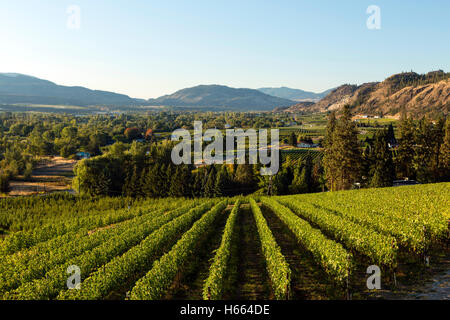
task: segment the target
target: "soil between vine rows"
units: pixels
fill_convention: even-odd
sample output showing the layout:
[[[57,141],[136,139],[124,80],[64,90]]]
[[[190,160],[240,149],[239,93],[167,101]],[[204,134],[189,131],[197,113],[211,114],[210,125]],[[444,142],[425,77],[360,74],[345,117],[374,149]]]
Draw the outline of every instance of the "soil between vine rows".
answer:
[[[291,270],[291,286],[290,299],[297,300],[313,300],[336,299],[343,299],[346,293],[336,284],[329,280],[327,276],[314,261],[311,255],[297,240],[295,236],[281,220],[268,208],[262,206],[262,212],[279,246],[288,263]]]
[[[168,299],[181,300],[199,300],[203,299],[202,295],[203,285],[209,274],[209,270],[212,262],[215,255],[215,251],[219,248],[221,241],[224,228],[230,212],[227,208],[219,215],[214,224],[214,229],[203,238],[200,242],[197,253],[192,259],[191,263],[175,281],[166,298]]]
[[[266,265],[262,251],[255,220],[251,211],[249,205],[242,205],[238,222],[240,226],[239,230],[238,255],[239,257],[237,270],[238,274],[236,290],[233,298],[239,300],[254,300],[273,299],[270,282],[266,269]]]

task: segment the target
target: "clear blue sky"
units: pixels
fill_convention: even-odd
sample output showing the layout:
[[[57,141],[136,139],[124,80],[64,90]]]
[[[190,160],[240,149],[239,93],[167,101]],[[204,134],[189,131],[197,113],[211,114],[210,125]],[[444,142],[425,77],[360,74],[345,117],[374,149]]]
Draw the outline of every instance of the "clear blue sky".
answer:
[[[421,73],[437,69],[450,70],[450,0],[370,0],[251,1],[241,0],[174,1],[122,0],[1,0],[0,5],[0,72],[16,72],[32,75],[66,85],[80,85],[95,89],[110,90],[141,98],[155,97],[197,84],[221,84],[238,87],[286,86],[319,92],[346,83],[359,83],[382,80],[393,73],[412,70]],[[369,5],[378,5],[381,9],[381,30],[369,30],[366,26],[367,15],[366,10]],[[79,31],[67,28],[68,15],[66,11],[69,5],[78,5],[81,10],[81,23]]]

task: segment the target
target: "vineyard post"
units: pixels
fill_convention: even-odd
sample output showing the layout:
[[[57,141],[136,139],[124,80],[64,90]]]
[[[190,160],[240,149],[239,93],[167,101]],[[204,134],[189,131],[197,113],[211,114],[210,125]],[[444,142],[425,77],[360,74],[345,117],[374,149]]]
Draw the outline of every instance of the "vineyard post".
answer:
[[[347,300],[351,300],[351,295],[349,285],[349,281],[350,273],[349,266],[347,270],[346,285],[346,292]],[[347,256],[347,260],[348,260],[350,264],[351,261],[351,257],[349,256]]]
[[[428,244],[426,240],[426,227],[424,224],[423,228],[424,246],[423,257],[423,261],[426,266],[428,266],[429,259],[428,256]]]
[[[347,275],[346,280],[346,299],[349,300],[350,300],[349,285],[349,275]]]
[[[208,287],[208,300],[211,300],[211,289],[212,288]]]
[[[396,274],[396,265],[393,265],[391,268],[393,275],[394,287],[397,287]],[[392,248],[395,248],[395,245],[396,243],[394,238],[392,241]]]
[[[394,283],[394,287],[397,287],[396,272],[395,267],[393,270],[393,277]]]
[[[269,175],[269,181],[268,192],[268,196],[271,196],[272,194],[272,176],[273,178],[272,174],[270,177]]]
[[[289,276],[290,275],[286,274],[287,280],[288,280],[286,286],[286,297],[288,301],[290,298],[290,285]]]
[[[446,248],[447,250],[449,245],[450,239],[450,220],[449,218],[447,222],[448,222],[447,237],[446,244]]]

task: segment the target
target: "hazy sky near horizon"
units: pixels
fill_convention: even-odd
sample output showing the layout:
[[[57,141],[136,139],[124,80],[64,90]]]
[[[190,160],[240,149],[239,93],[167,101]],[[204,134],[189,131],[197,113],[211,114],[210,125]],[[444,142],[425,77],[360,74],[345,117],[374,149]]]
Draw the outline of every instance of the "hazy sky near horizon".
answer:
[[[221,84],[230,86],[251,88],[284,86],[318,92],[347,83],[360,84],[364,82],[379,81],[394,73],[413,70],[422,73],[438,69],[450,70],[450,1],[446,0],[351,0],[279,1],[213,0],[206,1],[80,0],[1,0],[0,5],[0,72],[14,72],[28,74],[64,85],[79,85],[94,89],[113,91],[139,98],[149,98],[171,93],[182,88],[203,84]],[[369,30],[365,24],[369,16],[366,12],[369,5],[377,5],[381,10],[381,30]],[[67,26],[68,20],[73,16],[66,11],[70,5],[80,6],[80,29],[72,29]]]

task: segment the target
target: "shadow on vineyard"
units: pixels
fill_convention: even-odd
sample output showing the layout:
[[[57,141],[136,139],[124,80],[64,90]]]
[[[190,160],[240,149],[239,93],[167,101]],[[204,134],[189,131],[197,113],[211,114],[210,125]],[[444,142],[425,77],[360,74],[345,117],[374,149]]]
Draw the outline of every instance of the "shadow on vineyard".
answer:
[[[400,263],[396,273],[396,285],[392,282],[392,277],[382,277],[386,280],[382,285],[382,290],[374,292],[365,291],[361,296],[362,299],[423,299],[427,300],[432,299],[450,299],[450,278],[449,274],[450,268],[450,249],[444,244],[435,244],[428,253],[429,265],[427,265],[422,256],[413,256],[403,253],[399,259]],[[442,248],[446,249],[443,252]]]

